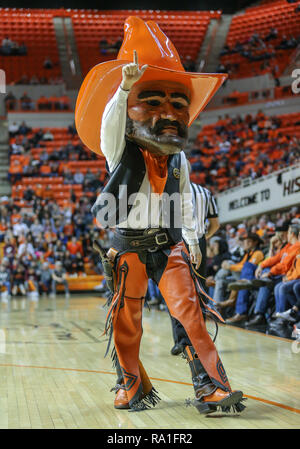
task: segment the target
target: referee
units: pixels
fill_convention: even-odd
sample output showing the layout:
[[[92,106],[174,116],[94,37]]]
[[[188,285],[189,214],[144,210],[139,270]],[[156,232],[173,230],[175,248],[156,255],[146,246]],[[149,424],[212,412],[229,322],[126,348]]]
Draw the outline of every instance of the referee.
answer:
[[[191,183],[191,188],[193,199],[194,213],[196,224],[196,228],[199,245],[202,254],[202,258],[200,266],[196,271],[201,277],[206,277],[206,241],[216,233],[220,226],[218,216],[218,209],[214,198],[211,192],[206,188],[194,183]],[[171,355],[177,355],[181,353],[186,345],[188,345],[186,333],[181,323],[172,317],[171,316],[173,338],[175,344],[171,350]],[[205,282],[201,282],[201,283],[205,289]]]
[[[220,226],[218,216],[218,209],[214,198],[211,192],[206,188],[194,183],[191,183],[192,196],[193,196],[194,213],[196,224],[196,229],[200,248],[202,255],[201,265],[197,271],[201,277],[206,277],[206,241],[216,233]]]

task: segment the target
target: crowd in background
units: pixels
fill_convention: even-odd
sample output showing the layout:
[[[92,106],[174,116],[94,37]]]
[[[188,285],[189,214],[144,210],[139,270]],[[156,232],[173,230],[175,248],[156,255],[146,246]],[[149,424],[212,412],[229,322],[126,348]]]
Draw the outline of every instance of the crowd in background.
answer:
[[[14,111],[18,110],[25,111],[66,111],[71,110],[70,102],[70,98],[66,95],[47,97],[41,95],[39,99],[35,101],[24,91],[23,95],[18,99],[10,90],[5,97],[4,101],[6,106],[7,111]]]
[[[10,39],[9,36],[5,36],[2,40],[1,46],[0,49],[0,55],[9,56],[22,55],[26,55],[27,53],[27,48],[25,44],[23,42],[20,44]]]
[[[69,291],[65,276],[84,276],[88,273],[102,274],[102,267],[97,256],[92,250],[92,243],[95,238],[100,238],[105,242],[111,233],[99,230],[92,219],[91,207],[96,198],[83,197],[72,207],[60,208],[54,200],[41,199],[33,195],[29,207],[23,210],[16,206],[11,198],[2,197],[0,205],[0,249],[1,253],[0,276],[0,286],[5,287],[6,295],[29,294],[34,292],[35,296],[42,294],[48,294],[55,295],[57,284],[62,284],[68,297]]]
[[[231,119],[227,114],[222,119],[221,115],[217,122],[212,125],[203,127],[196,140],[190,155],[190,160],[193,173],[198,174],[195,181],[210,188],[214,193],[238,185],[243,178],[258,178],[280,169],[294,164],[300,161],[300,139],[294,135],[294,132],[281,132],[281,128],[288,126],[300,127],[300,114],[295,114],[283,123],[284,116],[267,116],[260,110],[256,115],[247,114],[244,118],[239,115]]]
[[[39,195],[39,189],[28,187],[23,193],[27,212],[21,211],[12,199],[6,198],[0,208],[0,243],[3,254],[1,258],[0,278],[9,295],[24,294],[55,294],[57,285],[61,283],[68,296],[67,276],[83,276],[91,272],[101,274],[102,268],[97,255],[93,252],[91,246],[94,238],[102,238],[103,245],[110,246],[111,233],[99,231],[94,222],[90,210],[105,182],[100,181],[100,173],[72,171],[67,169],[62,172],[64,184],[82,185],[83,193],[80,199],[71,189],[69,202],[63,208],[55,200],[50,188]],[[212,298],[218,302],[217,306],[229,323],[254,328],[260,325],[264,331],[290,337],[291,331],[287,324],[290,320],[278,315],[292,308],[293,300],[284,301],[281,290],[262,283],[258,286],[253,285],[253,279],[265,273],[255,272],[260,265],[264,266],[266,257],[274,257],[286,244],[295,245],[294,259],[298,256],[299,236],[295,227],[300,224],[299,209],[294,208],[290,211],[270,217],[251,218],[235,226],[228,225],[209,241],[207,253],[208,257],[207,288]],[[261,111],[255,116],[219,119],[213,126],[212,132],[198,135],[198,145],[191,153],[192,176],[198,172],[203,176],[202,185],[220,187],[213,180],[221,178],[223,168],[229,170],[230,179],[238,179],[250,174],[252,177],[264,175],[283,165],[290,165],[299,159],[299,139],[280,133],[281,117],[266,117]],[[11,164],[9,176],[12,183],[19,182],[25,177],[58,177],[59,164],[63,161],[83,161],[97,159],[96,155],[85,148],[80,141],[76,142],[71,139],[77,135],[73,125],[68,127],[69,143],[50,152],[42,151],[36,160],[30,155],[30,151],[55,140],[51,130],[33,130],[25,123],[18,124],[14,123],[9,126],[11,142],[11,156],[26,156],[22,164],[22,173],[15,173]],[[158,305],[163,311],[166,307],[154,284],[150,280],[148,293],[149,305]],[[290,276],[291,265],[287,265],[276,280],[285,283],[282,276]],[[268,151],[255,156],[261,143],[268,144]],[[103,294],[107,293],[104,281],[97,290]],[[297,290],[288,293],[288,298],[296,298]],[[211,157],[211,165],[205,165],[206,157]],[[300,125],[300,118],[294,120],[294,126]],[[41,171],[43,166],[49,169],[44,175]],[[299,277],[297,265],[294,276]]]
[[[103,184],[102,170],[97,168],[94,170],[87,168],[84,172],[77,168],[73,174],[68,167],[62,167],[65,162],[72,162],[96,161],[97,157],[95,153],[87,150],[78,139],[76,141],[77,134],[73,125],[69,126],[66,132],[70,140],[64,145],[51,148],[51,152],[47,152],[47,144],[55,142],[54,136],[50,130],[39,129],[34,132],[29,128],[24,120],[21,124],[13,123],[9,125],[10,143],[10,156],[17,156],[19,157],[11,162],[8,177],[13,184],[20,181],[23,177],[39,178],[43,177],[52,178],[62,177],[62,182],[67,185],[74,185],[81,186],[83,192],[96,192]],[[23,194],[23,198],[30,201],[34,193],[39,197],[44,197],[53,198],[53,193],[49,187],[41,196],[38,191],[39,184],[35,184],[35,192],[30,188],[26,189]],[[37,158],[30,152],[36,148],[42,149]],[[70,199],[71,203],[76,203],[76,197],[71,189],[70,194]]]
[[[225,55],[238,54],[244,57],[246,61],[250,62],[262,61],[257,74],[258,75],[262,75],[268,73],[272,75],[278,85],[279,81],[278,78],[280,74],[277,58],[278,51],[283,50],[291,50],[296,48],[300,42],[300,34],[296,37],[291,35],[288,37],[283,35],[279,43],[278,40],[279,35],[277,29],[272,27],[267,35],[263,37],[260,33],[256,32],[248,39],[242,42],[237,41],[234,46],[230,47],[226,43],[220,54],[220,58]],[[228,73],[229,76],[239,71],[240,63],[220,63],[217,68],[217,73]],[[273,44],[274,39],[277,44]]]
[[[228,324],[287,338],[300,338],[300,207],[294,207],[288,211],[271,216],[265,215],[258,217],[253,217],[235,225],[228,224],[224,226],[208,241],[207,252],[207,275],[203,285],[210,296],[215,302],[215,306]],[[148,292],[148,303],[162,310],[166,310],[166,305],[156,286],[150,280]]]

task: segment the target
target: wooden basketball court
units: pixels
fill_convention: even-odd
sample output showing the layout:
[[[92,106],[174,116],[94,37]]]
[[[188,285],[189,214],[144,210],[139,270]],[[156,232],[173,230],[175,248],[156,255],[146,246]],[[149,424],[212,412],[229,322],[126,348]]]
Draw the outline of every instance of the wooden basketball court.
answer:
[[[155,409],[137,413],[115,410],[113,406],[114,394],[109,389],[114,386],[115,377],[110,358],[103,358],[106,347],[106,338],[101,337],[105,320],[104,300],[95,296],[79,296],[66,301],[63,296],[54,300],[42,299],[37,303],[21,298],[11,301],[10,311],[7,304],[1,304],[0,321],[0,428],[110,428],[114,429],[131,428],[169,429],[214,428],[300,428],[300,352],[292,352],[292,341],[263,335],[227,326],[220,327],[216,344],[233,388],[243,390],[247,398],[245,411],[239,415],[225,414],[203,416],[193,407],[185,407],[185,399],[193,397],[189,367],[182,358],[169,355],[172,344],[170,320],[166,312],[144,309],[143,334],[141,359],[162,400]],[[214,326],[208,323],[209,330],[214,331]]]

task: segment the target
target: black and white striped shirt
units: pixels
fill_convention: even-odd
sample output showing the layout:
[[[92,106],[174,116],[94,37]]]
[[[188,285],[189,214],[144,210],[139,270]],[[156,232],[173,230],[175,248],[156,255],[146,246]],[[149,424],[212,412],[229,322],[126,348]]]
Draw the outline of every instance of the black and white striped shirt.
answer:
[[[206,233],[206,223],[205,223],[208,218],[214,218],[218,217],[218,211],[216,203],[214,198],[211,192],[206,188],[199,185],[200,184],[191,183],[191,187],[193,198],[194,211],[194,215],[196,219],[196,230],[199,239]]]

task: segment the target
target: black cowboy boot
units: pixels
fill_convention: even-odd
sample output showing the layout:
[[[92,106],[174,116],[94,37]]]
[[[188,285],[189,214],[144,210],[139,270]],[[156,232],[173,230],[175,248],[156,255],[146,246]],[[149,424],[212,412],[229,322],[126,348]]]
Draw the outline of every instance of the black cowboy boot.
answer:
[[[200,402],[205,396],[208,396],[215,392],[217,388],[211,381],[210,378],[205,370],[198,357],[193,346],[186,346],[183,352],[183,357],[188,361],[191,372],[192,377],[192,381],[195,393],[195,399]],[[208,406],[204,406],[203,413],[209,413],[217,410],[216,408],[210,409],[212,408]]]
[[[208,414],[216,411],[219,409],[224,412],[228,413],[232,410],[234,412],[240,412],[244,410],[245,406],[240,402],[244,400],[242,391],[224,391],[213,384],[211,380],[200,361],[197,354],[192,346],[186,346],[183,353],[185,358],[187,359],[191,370],[194,389],[195,393],[195,397],[194,401],[187,401],[187,405],[193,404],[201,414]]]

